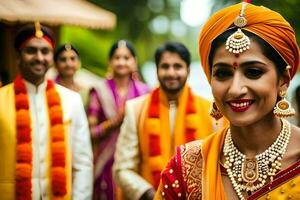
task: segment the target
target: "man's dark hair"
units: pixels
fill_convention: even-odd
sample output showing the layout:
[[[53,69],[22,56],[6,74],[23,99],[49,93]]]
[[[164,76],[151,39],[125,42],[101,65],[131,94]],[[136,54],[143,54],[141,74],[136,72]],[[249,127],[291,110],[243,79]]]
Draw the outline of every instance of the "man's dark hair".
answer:
[[[167,42],[164,44],[156,50],[155,55],[155,62],[157,67],[161,59],[163,53],[167,51],[173,53],[177,53],[184,61],[187,65],[189,67],[191,60],[191,56],[189,50],[182,44],[178,42]]]

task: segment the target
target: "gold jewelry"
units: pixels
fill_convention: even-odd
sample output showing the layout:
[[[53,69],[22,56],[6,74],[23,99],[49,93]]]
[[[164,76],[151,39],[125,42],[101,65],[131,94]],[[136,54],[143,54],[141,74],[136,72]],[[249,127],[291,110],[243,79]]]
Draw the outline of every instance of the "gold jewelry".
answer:
[[[40,38],[42,38],[44,34],[43,33],[41,29],[41,26],[39,22],[35,22],[35,37]]]
[[[71,44],[65,44],[64,49],[65,47],[66,51],[68,51],[72,50],[72,48]]]
[[[224,144],[223,151],[225,158],[225,162],[224,166],[226,169],[230,180],[240,200],[245,200],[245,199],[242,193],[244,191],[251,192],[255,191],[259,189],[265,185],[268,178],[272,181],[277,172],[281,169],[281,161],[286,150],[290,139],[291,133],[291,128],[290,123],[285,120],[281,119],[282,124],[282,128],[279,135],[274,143],[267,149],[262,153],[252,158],[247,157],[237,149],[233,142],[230,129],[228,129],[225,139]]]
[[[209,113],[211,117],[213,117],[217,122],[221,117],[222,119],[223,115],[220,111],[215,103],[216,102],[213,102],[211,108],[210,107],[210,111]]]
[[[250,48],[250,40],[248,36],[243,33],[241,28],[245,26],[246,26],[247,22],[246,18],[244,16],[244,12],[246,7],[248,3],[244,2],[243,1],[242,8],[239,15],[234,21],[234,25],[239,28],[238,29],[238,30],[228,37],[225,45],[227,50],[231,53],[237,54],[245,51]]]
[[[122,47],[126,47],[127,45],[126,46],[126,41],[125,40],[121,40],[119,41],[118,42],[118,48]]]
[[[286,97],[287,93],[286,91],[281,91],[280,90],[279,95],[281,98],[281,100],[277,102],[275,107],[274,108],[273,112],[275,116],[282,118],[290,117],[291,116],[295,115],[295,111],[294,108],[292,108],[290,103],[287,101],[285,97]]]

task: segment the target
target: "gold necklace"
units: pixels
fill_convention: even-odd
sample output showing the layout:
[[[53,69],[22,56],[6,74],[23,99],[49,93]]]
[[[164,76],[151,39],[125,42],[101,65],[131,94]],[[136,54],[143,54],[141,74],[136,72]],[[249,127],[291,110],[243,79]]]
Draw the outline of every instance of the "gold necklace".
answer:
[[[283,156],[286,151],[289,141],[291,133],[291,128],[290,123],[285,120],[281,119],[282,124],[282,128],[280,133],[275,142],[267,149],[262,153],[257,155],[253,158],[249,158],[238,150],[232,141],[231,132],[229,128],[225,137],[223,151],[225,158],[225,162],[224,166],[226,169],[230,180],[240,200],[244,200],[245,199],[242,193],[243,191],[252,192],[257,190],[264,186],[268,177],[269,177],[272,182],[273,178],[277,172],[281,169],[281,161]]]

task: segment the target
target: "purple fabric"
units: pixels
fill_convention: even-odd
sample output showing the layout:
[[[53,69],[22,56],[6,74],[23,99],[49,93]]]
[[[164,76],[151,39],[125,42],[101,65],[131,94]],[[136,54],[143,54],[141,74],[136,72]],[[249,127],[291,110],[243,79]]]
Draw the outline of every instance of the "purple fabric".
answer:
[[[54,78],[54,82],[57,83],[59,83],[61,79],[62,78],[58,75],[57,74]]]
[[[116,199],[115,192],[116,186],[112,178],[112,167],[114,160],[113,155],[114,155],[116,143],[119,132],[119,127],[117,129],[110,133],[108,137],[98,142],[97,139],[93,140],[94,164],[105,157],[109,156],[106,163],[102,166],[102,170],[99,176],[95,177],[94,184],[94,192],[93,199],[107,199],[111,200]],[[100,123],[95,127],[98,131],[97,135],[101,135],[103,131],[101,123],[109,119],[105,115],[104,109],[101,105],[100,95],[108,95],[106,94],[99,94],[96,89],[92,89],[90,95],[90,101],[88,107],[88,116],[97,116]],[[126,98],[128,100],[150,92],[150,88],[144,83],[131,80]],[[111,94],[114,98],[116,108],[124,106],[120,96],[117,91],[115,83],[113,80],[107,80],[105,83],[111,92]]]

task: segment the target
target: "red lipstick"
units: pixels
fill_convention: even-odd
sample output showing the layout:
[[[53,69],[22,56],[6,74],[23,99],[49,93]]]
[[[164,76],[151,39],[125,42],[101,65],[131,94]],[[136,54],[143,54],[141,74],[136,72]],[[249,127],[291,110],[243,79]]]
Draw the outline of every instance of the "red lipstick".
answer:
[[[244,112],[249,109],[254,101],[249,99],[241,99],[237,100],[232,100],[227,102],[228,104],[231,108],[233,112]]]

